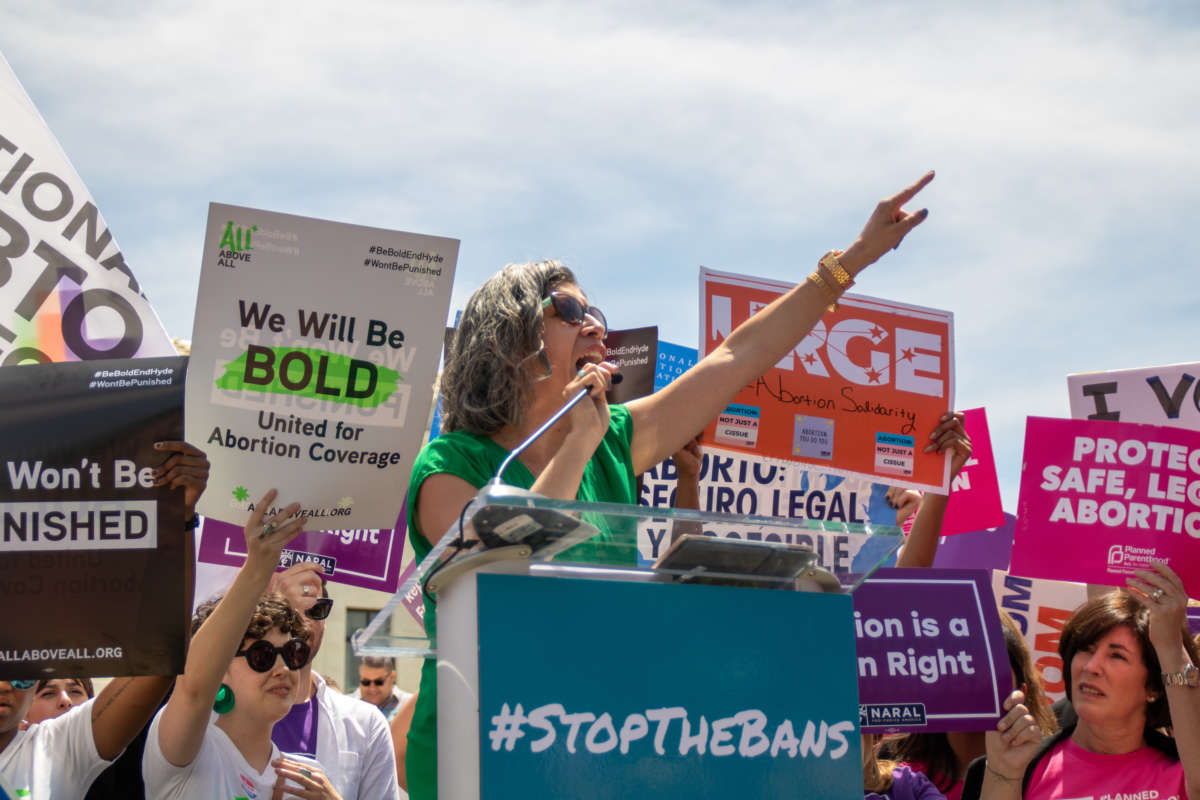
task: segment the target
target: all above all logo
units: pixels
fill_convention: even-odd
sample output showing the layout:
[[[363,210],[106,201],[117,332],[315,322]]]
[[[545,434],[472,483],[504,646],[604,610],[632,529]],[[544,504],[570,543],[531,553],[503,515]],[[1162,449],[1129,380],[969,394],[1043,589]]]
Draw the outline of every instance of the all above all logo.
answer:
[[[228,221],[219,244],[219,248],[237,253],[252,250],[251,236],[259,227],[255,225],[246,228],[235,226],[233,221]]]

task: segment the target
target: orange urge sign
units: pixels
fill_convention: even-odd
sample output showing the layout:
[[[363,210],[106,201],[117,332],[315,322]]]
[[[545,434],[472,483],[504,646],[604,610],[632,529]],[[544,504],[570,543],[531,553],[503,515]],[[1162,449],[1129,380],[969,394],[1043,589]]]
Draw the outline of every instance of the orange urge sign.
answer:
[[[953,314],[858,295],[844,295],[835,311],[827,312],[807,337],[765,374],[739,392],[734,401],[705,429],[705,444],[806,465],[825,473],[858,476],[874,481],[942,492],[948,492],[949,457],[922,452],[942,414],[952,408],[954,391]],[[704,354],[711,352],[742,322],[792,288],[792,284],[702,269],[700,322]]]

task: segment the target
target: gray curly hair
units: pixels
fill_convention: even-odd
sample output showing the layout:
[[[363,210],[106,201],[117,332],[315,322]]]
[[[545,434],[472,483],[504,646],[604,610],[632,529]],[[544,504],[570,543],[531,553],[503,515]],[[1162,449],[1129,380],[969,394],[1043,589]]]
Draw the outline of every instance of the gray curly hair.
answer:
[[[446,363],[441,384],[444,431],[462,430],[481,435],[490,435],[507,426],[519,426],[522,422],[532,382],[527,368],[530,361],[539,359],[543,380],[551,371],[541,334],[543,317],[542,299],[558,286],[577,283],[572,271],[556,259],[506,266],[477,289],[468,302],[460,319]]]

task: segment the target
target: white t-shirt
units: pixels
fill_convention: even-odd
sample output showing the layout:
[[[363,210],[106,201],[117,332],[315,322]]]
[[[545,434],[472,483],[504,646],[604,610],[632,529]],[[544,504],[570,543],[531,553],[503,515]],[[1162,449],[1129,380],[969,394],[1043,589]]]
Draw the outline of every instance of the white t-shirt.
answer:
[[[224,731],[210,722],[199,752],[190,764],[184,767],[177,767],[166,760],[159,743],[159,729],[164,708],[157,713],[149,730],[142,763],[142,772],[147,797],[157,800],[190,800],[195,797],[210,800],[270,800],[277,775],[270,763],[282,755],[274,745],[266,769],[261,773],[251,767]],[[319,764],[308,756],[288,754],[289,758],[301,763],[320,768]]]
[[[23,800],[76,800],[83,797],[94,780],[111,762],[101,758],[97,751],[92,730],[91,715],[93,698],[60,716],[32,725],[26,731],[18,731],[14,738],[0,754],[0,771],[8,785]]]

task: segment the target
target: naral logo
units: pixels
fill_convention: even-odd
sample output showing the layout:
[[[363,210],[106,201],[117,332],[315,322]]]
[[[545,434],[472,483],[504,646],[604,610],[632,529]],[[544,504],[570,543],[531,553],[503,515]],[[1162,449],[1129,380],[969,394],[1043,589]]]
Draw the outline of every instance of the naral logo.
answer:
[[[1121,544],[1114,544],[1108,549],[1107,563],[1110,565],[1115,565],[1122,564],[1124,561],[1125,555]]]
[[[859,704],[860,726],[922,726],[926,724],[926,714],[924,704],[920,703],[903,703],[899,704]]]
[[[252,250],[251,234],[258,230],[258,226],[252,226],[248,229],[244,229],[240,226],[235,227],[233,221],[228,221],[219,245],[220,249],[240,252]]]

